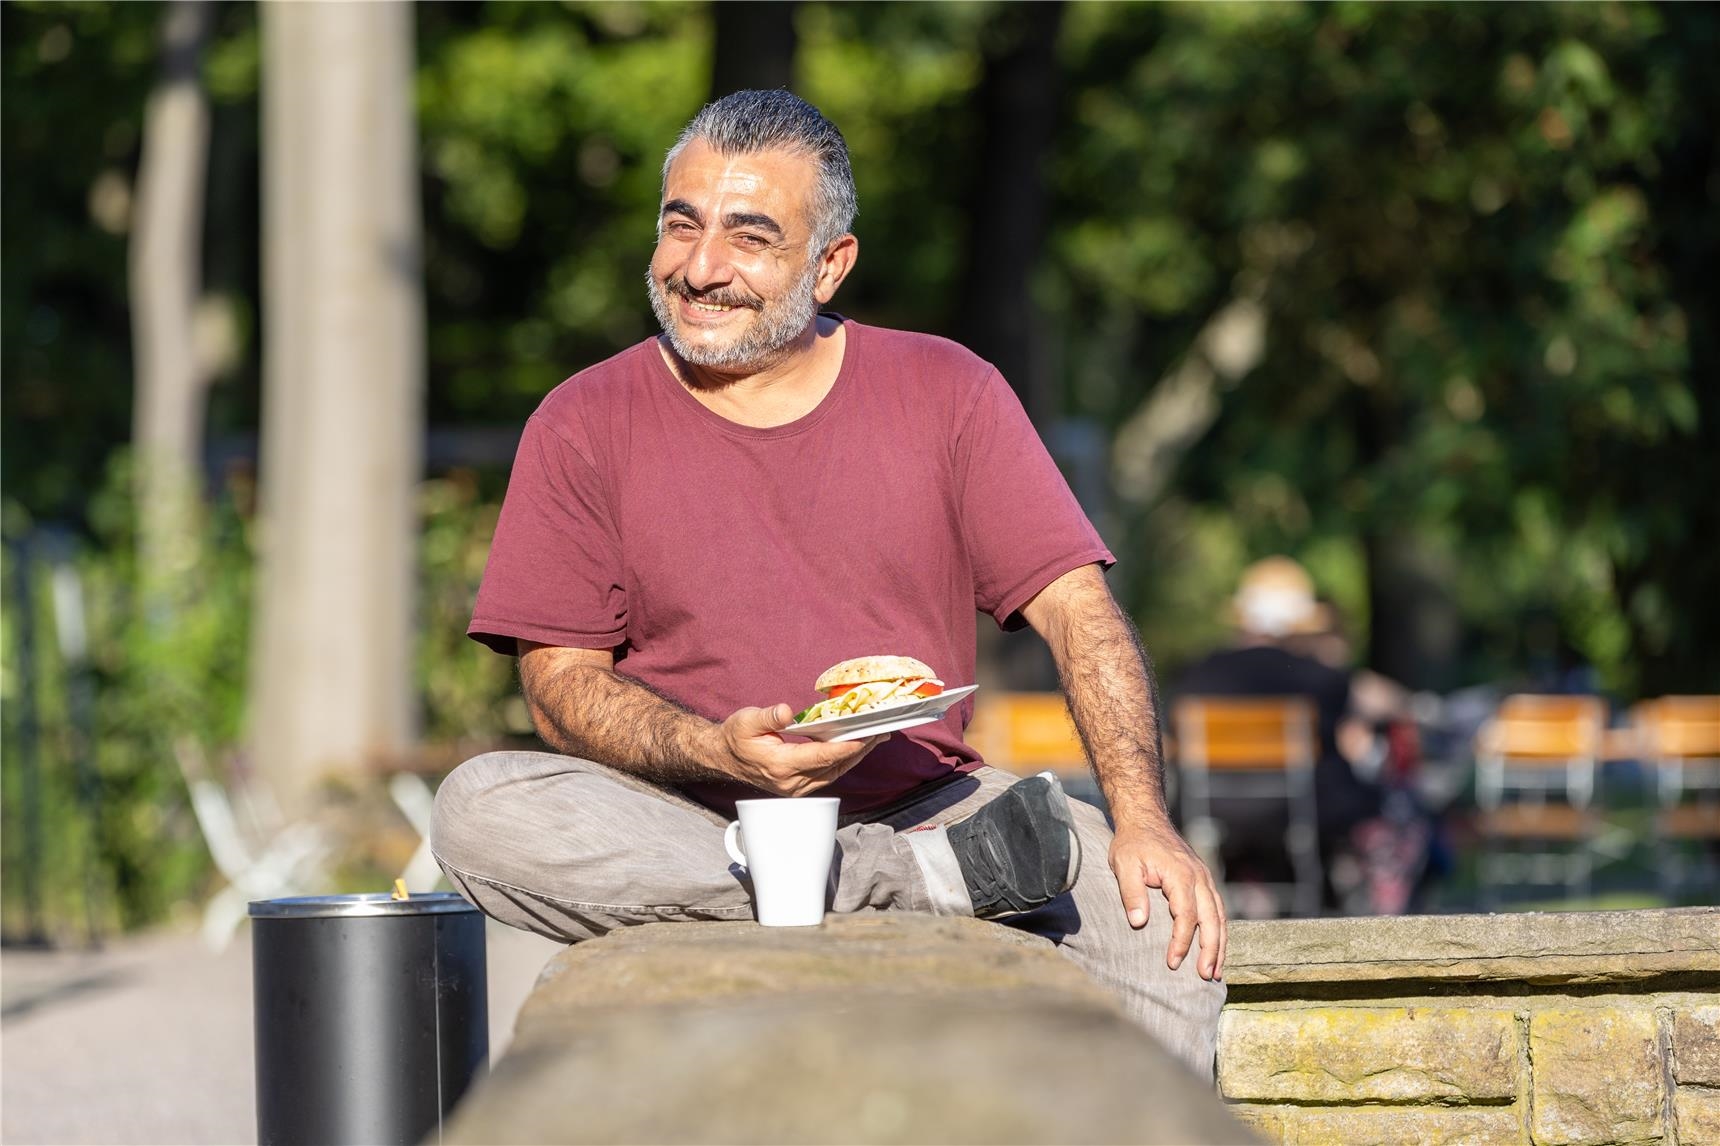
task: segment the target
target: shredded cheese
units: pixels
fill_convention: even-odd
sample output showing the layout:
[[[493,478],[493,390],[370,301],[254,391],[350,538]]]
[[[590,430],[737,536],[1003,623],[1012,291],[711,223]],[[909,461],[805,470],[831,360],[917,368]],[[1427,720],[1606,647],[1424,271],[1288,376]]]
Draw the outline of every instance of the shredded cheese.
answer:
[[[934,678],[900,678],[890,681],[877,681],[863,683],[839,695],[820,702],[807,710],[802,716],[801,723],[830,717],[855,714],[883,707],[923,699],[915,695],[915,690],[928,683],[942,687],[943,682]]]

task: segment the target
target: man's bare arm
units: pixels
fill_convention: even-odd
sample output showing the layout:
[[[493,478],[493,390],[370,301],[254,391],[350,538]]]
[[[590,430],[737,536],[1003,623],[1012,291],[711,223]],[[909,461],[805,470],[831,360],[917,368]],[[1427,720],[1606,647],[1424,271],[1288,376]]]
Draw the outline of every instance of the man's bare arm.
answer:
[[[541,739],[559,752],[617,766],[661,783],[722,779],[722,774],[703,762],[711,723],[686,711],[637,682],[616,675],[611,651],[539,645],[519,640],[521,690]],[[625,767],[628,760],[640,762],[634,767]]]
[[[638,682],[614,673],[611,651],[548,646],[522,640],[518,642],[522,691],[540,737],[559,752],[596,761],[662,785],[714,780],[738,781],[785,796],[801,795],[828,785],[858,763],[879,739],[839,744],[790,744],[778,734],[792,721],[792,710],[785,703],[766,708],[743,708],[719,723],[694,715]]]
[[[1085,566],[1059,578],[1024,606],[1023,613],[1050,646],[1072,715],[1115,821],[1141,825],[1168,824],[1156,690],[1149,663],[1134,627],[1113,598],[1098,566]]]
[[[1147,922],[1148,902],[1144,887],[1160,887],[1170,906],[1174,924],[1166,962],[1177,968],[1193,944],[1197,927],[1200,938],[1199,974],[1210,979],[1222,974],[1227,930],[1221,901],[1210,873],[1173,827],[1165,801],[1155,687],[1149,662],[1134,627],[1111,594],[1099,566],[1088,565],[1069,572],[1041,591],[1023,609],[1023,614],[1051,647],[1071,714],[1117,825],[1109,859],[1129,921],[1138,928]]]

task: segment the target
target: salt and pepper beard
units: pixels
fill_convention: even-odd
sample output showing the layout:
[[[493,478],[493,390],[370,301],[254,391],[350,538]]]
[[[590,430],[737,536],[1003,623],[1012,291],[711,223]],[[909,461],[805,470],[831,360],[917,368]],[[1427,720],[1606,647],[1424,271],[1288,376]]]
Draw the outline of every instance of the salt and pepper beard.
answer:
[[[755,296],[732,289],[717,289],[698,297],[685,287],[684,276],[674,275],[665,286],[648,267],[647,273],[648,293],[654,313],[676,354],[688,364],[719,370],[762,370],[781,359],[789,345],[799,338],[816,318],[819,306],[815,293],[820,268],[817,261],[812,261],[803,275],[779,300],[762,302]],[[670,295],[682,296],[718,305],[742,306],[755,310],[757,317],[739,338],[726,346],[708,347],[694,344],[680,334]]]

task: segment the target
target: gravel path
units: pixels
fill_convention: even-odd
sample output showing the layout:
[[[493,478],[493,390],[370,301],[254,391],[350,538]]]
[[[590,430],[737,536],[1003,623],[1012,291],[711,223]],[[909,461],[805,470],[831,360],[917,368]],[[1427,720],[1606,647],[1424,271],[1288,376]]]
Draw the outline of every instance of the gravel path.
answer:
[[[28,1146],[56,1144],[238,1144],[255,1142],[249,928],[244,928],[226,951],[216,956],[191,933],[162,933],[115,942],[100,952],[7,950],[0,953],[0,1143]],[[506,1047],[518,1009],[542,965],[560,948],[545,939],[491,923],[487,942],[492,1059]]]

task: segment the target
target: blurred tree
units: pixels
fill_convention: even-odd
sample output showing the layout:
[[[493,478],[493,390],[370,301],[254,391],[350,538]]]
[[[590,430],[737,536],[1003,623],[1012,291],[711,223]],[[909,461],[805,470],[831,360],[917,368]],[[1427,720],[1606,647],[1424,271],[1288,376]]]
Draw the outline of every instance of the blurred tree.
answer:
[[[126,292],[126,238],[133,220],[134,170],[146,98],[157,77],[160,10],[157,6],[19,3],[0,4],[0,138],[8,180],[0,205],[0,236],[6,255],[0,262],[0,380],[5,393],[0,472],[6,495],[36,518],[79,521],[112,453],[131,437],[129,316]]]
[[[208,157],[209,107],[201,82],[201,58],[216,12],[214,4],[175,0],[162,13],[162,74],[145,110],[129,265],[129,286],[134,338],[133,454],[137,470],[139,572],[150,613],[170,613],[170,595],[185,585],[186,562],[195,554],[200,509],[205,392],[210,372],[198,344],[196,315],[201,289],[204,188]]]
[[[741,90],[766,90],[792,87],[796,40],[794,21],[798,0],[726,0],[711,6],[714,29],[711,100]]]
[[[1075,121],[1059,163],[1056,302],[1079,407],[1120,420],[1150,395],[1128,379],[1161,377],[1206,320],[1239,294],[1260,298],[1268,317],[1261,365],[1223,396],[1216,420],[1175,472],[1170,500],[1136,506],[1137,531],[1175,504],[1225,513],[1252,552],[1312,549],[1320,537],[1357,536],[1373,664],[1418,686],[1455,685],[1459,650],[1468,676],[1509,672],[1519,615],[1535,603],[1555,604],[1581,655],[1608,667],[1610,684],[1628,692],[1660,650],[1623,617],[1671,591],[1664,579],[1627,607],[1613,571],[1661,510],[1621,497],[1626,481],[1605,459],[1667,457],[1695,433],[1697,404],[1686,351],[1691,320],[1672,295],[1643,184],[1659,180],[1659,148],[1685,120],[1658,42],[1661,13],[1637,4],[1492,9],[1341,4],[1189,7],[1083,6],[1069,45]],[[1714,606],[1683,592],[1676,623],[1712,633]],[[1147,576],[1162,579],[1174,564],[1163,540],[1138,531],[1129,545],[1156,555]],[[1708,495],[1688,487],[1671,491],[1673,517],[1694,512]],[[1458,650],[1454,609],[1481,641]]]
[[[488,423],[517,428],[555,382],[646,335],[654,326],[641,281],[652,245],[662,154],[709,92],[711,29],[704,5],[668,2],[655,4],[618,3],[443,5],[421,6],[419,105],[423,141],[426,217],[425,285],[429,335],[429,415],[433,423]]]
[[[955,336],[992,363],[1015,388],[1029,414],[1042,423],[1057,413],[1056,387],[1041,336],[1042,319],[1032,295],[1033,278],[1040,261],[1048,221],[1048,189],[1043,174],[1057,125],[1058,73],[1055,55],[1065,8],[1061,0],[1001,7],[982,29],[983,69],[973,102],[979,142],[964,199],[966,257],[956,296]]]
[[[1640,451],[1640,457],[1607,459],[1616,480],[1616,513],[1639,533],[1612,553],[1617,600],[1632,631],[1627,647],[1642,659],[1641,691],[1649,695],[1720,688],[1720,608],[1714,591],[1720,584],[1720,501],[1714,494],[1720,490],[1720,290],[1714,270],[1720,263],[1720,86],[1714,82],[1715,61],[1720,58],[1720,11],[1712,5],[1663,5],[1656,8],[1665,25],[1650,46],[1656,58],[1669,62],[1678,113],[1663,133],[1658,149],[1659,171],[1647,165],[1638,175],[1655,219],[1654,254],[1666,264],[1669,293],[1685,316],[1689,353],[1690,429]]]
[[[265,375],[259,588],[251,683],[251,746],[259,769],[285,804],[302,807],[319,776],[407,753],[417,730],[413,670],[416,511],[413,494],[421,475],[423,339],[416,131],[411,101],[414,54],[410,5],[279,5],[263,6],[265,285]]]

